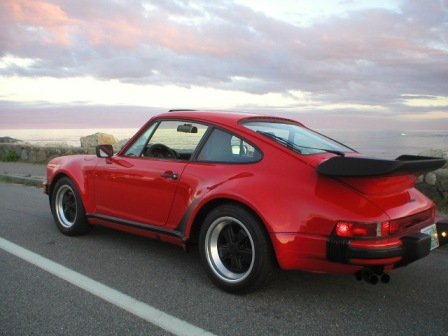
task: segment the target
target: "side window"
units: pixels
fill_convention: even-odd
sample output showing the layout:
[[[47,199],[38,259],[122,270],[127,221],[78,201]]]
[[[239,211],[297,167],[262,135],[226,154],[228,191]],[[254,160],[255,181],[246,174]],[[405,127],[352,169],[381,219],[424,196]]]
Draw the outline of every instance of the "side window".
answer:
[[[150,127],[142,135],[125,153],[126,156],[136,156],[144,158],[154,158],[166,160],[189,160],[208,127],[204,125],[183,121],[163,121]]]
[[[157,123],[154,123],[132,144],[124,154],[125,156],[129,156],[140,157],[142,154],[144,150],[149,138],[153,132],[157,125]]]
[[[210,135],[198,156],[198,161],[233,163],[247,163],[259,161],[261,158],[261,153],[251,145],[242,139],[236,136],[218,129],[214,129]]]

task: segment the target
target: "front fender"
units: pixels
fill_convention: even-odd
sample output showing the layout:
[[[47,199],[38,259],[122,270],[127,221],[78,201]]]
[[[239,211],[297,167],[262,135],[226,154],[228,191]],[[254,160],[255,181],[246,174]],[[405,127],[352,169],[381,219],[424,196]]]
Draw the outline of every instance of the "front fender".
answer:
[[[47,180],[51,187],[49,194],[51,200],[53,188],[59,179],[66,176],[71,179],[76,186],[81,196],[86,212],[92,212],[94,209],[94,198],[95,198],[93,185],[94,183],[94,172],[99,160],[104,160],[92,155],[74,155],[70,156],[65,156],[56,158],[50,161],[47,165]]]

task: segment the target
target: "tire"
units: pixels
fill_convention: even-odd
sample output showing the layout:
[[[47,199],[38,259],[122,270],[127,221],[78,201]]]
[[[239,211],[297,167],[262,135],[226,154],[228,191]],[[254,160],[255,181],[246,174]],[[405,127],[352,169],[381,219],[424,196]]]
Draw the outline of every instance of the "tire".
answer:
[[[51,203],[53,216],[56,224],[59,230],[66,235],[71,236],[81,235],[86,233],[91,230],[91,226],[86,219],[84,207],[78,190],[72,180],[67,177],[63,177],[57,182],[53,190]]]
[[[276,265],[272,246],[264,226],[256,216],[241,206],[230,204],[217,207],[208,214],[201,228],[199,240],[199,250],[202,263],[209,278],[222,290],[236,294],[245,294],[261,288],[268,284],[275,274]]]

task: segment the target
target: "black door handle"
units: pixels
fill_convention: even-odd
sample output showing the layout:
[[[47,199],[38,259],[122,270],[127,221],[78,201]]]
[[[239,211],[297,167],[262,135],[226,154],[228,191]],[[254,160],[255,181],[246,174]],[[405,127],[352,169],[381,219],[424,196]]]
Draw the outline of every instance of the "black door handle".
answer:
[[[178,178],[178,174],[170,172],[165,172],[167,173],[163,173],[159,175],[164,178],[169,178],[175,180],[179,179]]]

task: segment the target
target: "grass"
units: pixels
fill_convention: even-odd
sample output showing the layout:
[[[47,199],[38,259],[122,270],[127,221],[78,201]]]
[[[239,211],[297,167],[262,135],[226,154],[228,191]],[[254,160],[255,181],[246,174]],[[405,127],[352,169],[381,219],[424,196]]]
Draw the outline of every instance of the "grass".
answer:
[[[13,183],[12,179],[8,177],[0,176],[0,181],[2,182],[9,183]]]
[[[34,187],[41,188],[41,182],[39,181],[33,182],[35,181],[26,181],[18,179],[5,176],[0,176],[0,182],[6,183],[21,184]]]
[[[436,207],[437,210],[443,213],[448,214],[448,204],[446,200],[441,197],[440,198],[436,198],[431,200],[435,203]]]
[[[14,162],[19,160],[20,158],[20,157],[15,151],[11,150],[10,150],[2,157],[1,161],[6,162]]]

